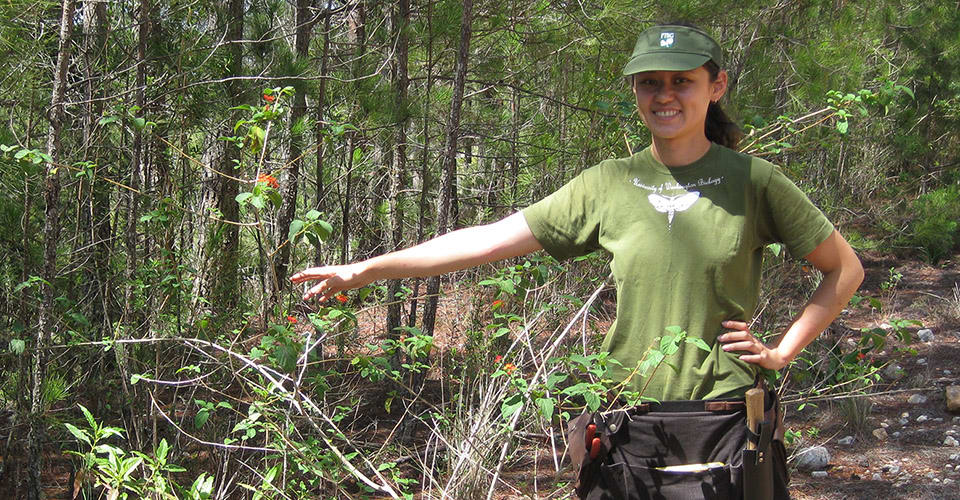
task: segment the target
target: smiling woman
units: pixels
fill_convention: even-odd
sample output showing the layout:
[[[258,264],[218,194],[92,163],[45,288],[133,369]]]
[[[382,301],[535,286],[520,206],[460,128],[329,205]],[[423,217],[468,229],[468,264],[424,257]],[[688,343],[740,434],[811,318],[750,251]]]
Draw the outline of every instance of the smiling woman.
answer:
[[[757,383],[762,369],[777,370],[787,365],[834,320],[860,283],[864,272],[855,253],[822,213],[774,164],[734,151],[741,133],[717,103],[728,90],[720,45],[704,31],[690,25],[657,25],[642,32],[622,73],[630,79],[640,116],[651,132],[653,144],[630,157],[608,160],[588,169],[544,199],[496,223],[458,230],[413,247],[352,264],[307,269],[291,277],[294,282],[318,281],[304,293],[304,299],[337,297],[339,293],[381,279],[433,275],[542,250],[561,260],[603,249],[612,255],[611,267],[617,284],[617,316],[601,347],[623,367],[611,369],[610,378],[620,380],[631,405],[640,401],[640,395],[663,402],[624,407],[611,413],[585,414],[572,422],[571,453],[578,465],[578,494],[585,498],[787,498],[785,459],[782,443],[781,413],[771,392],[767,397],[766,420],[757,436],[746,433],[744,397]],[[773,346],[763,343],[750,330],[758,303],[763,250],[770,243],[782,243],[793,255],[804,257],[825,276],[806,306]],[[644,380],[636,372],[649,346],[674,329],[697,341],[680,347],[670,361],[675,370],[657,370]],[[758,449],[741,453],[748,439]]]

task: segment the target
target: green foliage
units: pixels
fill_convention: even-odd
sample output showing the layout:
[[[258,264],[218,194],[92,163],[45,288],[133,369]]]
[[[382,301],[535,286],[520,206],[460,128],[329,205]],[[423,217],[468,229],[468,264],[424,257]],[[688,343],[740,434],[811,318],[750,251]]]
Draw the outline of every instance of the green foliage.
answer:
[[[954,185],[941,188],[918,197],[912,204],[913,219],[910,225],[909,243],[913,246],[919,247],[924,255],[930,262],[935,263],[950,256],[952,252],[960,242],[960,192],[960,188]]]

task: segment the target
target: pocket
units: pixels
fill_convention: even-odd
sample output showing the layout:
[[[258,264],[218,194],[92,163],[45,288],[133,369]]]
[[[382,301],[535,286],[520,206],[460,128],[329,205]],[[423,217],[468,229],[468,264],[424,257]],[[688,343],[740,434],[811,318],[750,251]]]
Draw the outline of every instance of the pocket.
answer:
[[[669,500],[673,499],[696,500],[732,500],[736,497],[732,493],[730,478],[730,467],[725,465],[698,471],[666,471],[662,469],[619,463],[611,465],[601,465],[601,474],[608,490],[614,494],[614,498],[630,500]]]

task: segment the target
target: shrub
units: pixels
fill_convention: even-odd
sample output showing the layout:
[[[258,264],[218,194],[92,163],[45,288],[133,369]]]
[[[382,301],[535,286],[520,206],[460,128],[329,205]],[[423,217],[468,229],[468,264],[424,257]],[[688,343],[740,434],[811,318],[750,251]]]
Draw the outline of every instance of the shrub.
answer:
[[[910,238],[913,245],[919,247],[930,262],[935,263],[948,256],[960,241],[960,189],[956,185],[938,189],[920,196],[913,204],[913,213],[916,217],[911,224]]]

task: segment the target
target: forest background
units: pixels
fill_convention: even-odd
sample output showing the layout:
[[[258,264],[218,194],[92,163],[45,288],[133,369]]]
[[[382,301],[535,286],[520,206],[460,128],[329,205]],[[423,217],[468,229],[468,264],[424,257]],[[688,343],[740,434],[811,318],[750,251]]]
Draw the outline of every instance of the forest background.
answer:
[[[322,305],[304,304],[287,280],[291,271],[316,264],[348,262],[409,245],[455,228],[492,221],[536,201],[599,160],[627,155],[649,141],[620,72],[638,32],[656,21],[687,20],[709,29],[724,46],[731,86],[724,104],[748,132],[743,149],[779,164],[826,213],[856,249],[948,262],[960,239],[960,176],[956,167],[960,126],[960,3],[926,0],[675,1],[297,0],[12,1],[0,4],[0,119],[0,252],[0,411],[5,415],[3,483],[26,498],[40,498],[44,475],[69,451],[70,485],[82,497],[281,498],[437,495],[474,499],[500,492],[563,496],[569,476],[539,484],[505,479],[505,471],[549,450],[550,473],[562,469],[561,418],[603,404],[605,357],[596,354],[597,341],[611,313],[605,254],[559,263],[542,255],[434,279],[381,282]],[[795,376],[784,390],[797,396],[868,391],[876,369],[850,358],[879,347],[878,338],[834,355],[830,371],[805,357],[795,371],[822,375]],[[769,333],[785,323],[817,277],[774,247],[769,250],[761,324]],[[651,348],[649,370],[669,361],[670,341]],[[667,332],[664,340],[681,341],[683,332]]]

